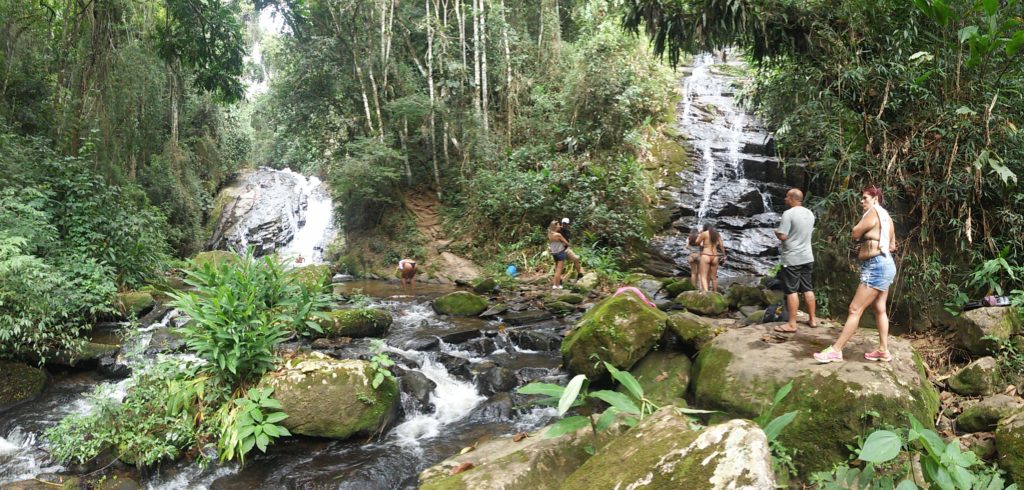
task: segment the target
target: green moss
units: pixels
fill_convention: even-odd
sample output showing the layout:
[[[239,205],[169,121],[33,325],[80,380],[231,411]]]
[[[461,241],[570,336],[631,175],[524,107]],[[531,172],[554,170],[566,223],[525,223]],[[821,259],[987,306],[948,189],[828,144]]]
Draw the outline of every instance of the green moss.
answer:
[[[609,362],[620,369],[629,369],[653,347],[664,330],[667,316],[663,312],[648,306],[633,294],[624,294],[608,298],[591,308],[576,325],[571,335],[562,341],[561,351],[567,367],[574,372],[585,374],[593,380],[606,374],[604,366],[593,357]]]
[[[731,307],[737,309],[742,306],[757,306],[762,307],[768,305],[768,300],[764,291],[757,287],[734,284],[728,290],[726,296]]]
[[[946,381],[951,390],[961,395],[968,396],[981,396],[993,394],[997,391],[1001,385],[1001,379],[999,373],[994,364],[988,367],[982,366],[979,362],[975,362],[962,369]]]
[[[115,306],[118,311],[126,318],[137,318],[151,306],[155,303],[153,297],[150,293],[137,291],[133,292],[118,293]]]
[[[488,308],[488,303],[487,299],[472,293],[464,291],[458,291],[436,298],[433,304],[435,311],[441,314],[457,316],[476,316],[484,312]]]
[[[686,291],[676,296],[675,302],[690,311],[703,315],[715,316],[720,315],[728,311],[729,307],[729,300],[722,294],[715,292],[711,292],[705,293],[697,291]]]
[[[327,318],[317,320],[327,337],[384,337],[393,321],[391,314],[387,311],[370,308],[358,308],[360,309],[336,310],[327,312]]]
[[[666,285],[665,288],[669,295],[673,297],[678,296],[680,293],[688,291],[693,291],[697,289],[696,287],[689,278],[674,281]]]
[[[487,294],[492,292],[497,285],[497,283],[495,279],[488,277],[483,278],[479,278],[475,279],[472,283],[472,288],[475,293],[480,294]]]
[[[630,371],[643,388],[644,396],[658,406],[673,405],[679,407],[687,407],[684,397],[690,382],[691,361],[685,354],[676,352],[651,352],[636,364]],[[629,391],[620,384],[618,391],[625,394]]]
[[[793,389],[774,412],[777,416],[796,409],[800,413],[778,439],[783,445],[799,450],[796,463],[801,472],[829,470],[834,462],[845,461],[848,454],[846,445],[876,426],[885,424],[902,425],[906,423],[905,413],[910,412],[923,423],[930,424],[938,410],[938,394],[927,381],[920,383],[912,399],[895,399],[876,394],[867,394],[861,385],[841,381],[835,377],[811,372],[794,379]],[[694,380],[692,384],[696,403],[703,408],[721,410],[735,417],[754,418],[768,407],[775,393],[787,380],[760,379],[739,383],[729,378],[727,368],[733,356],[727,351],[709,347],[701,351],[694,365]],[[864,417],[868,411],[879,413],[878,419]]]
[[[668,318],[668,326],[680,339],[685,344],[694,351],[698,351],[706,344],[716,337],[722,330],[700,317],[688,312],[671,314]]]
[[[0,411],[22,402],[34,399],[41,394],[46,382],[46,375],[43,370],[23,364],[4,361],[0,361]]]
[[[995,432],[999,466],[1006,471],[1014,482],[1020,483],[1024,482],[1024,412],[1019,412],[1015,415],[1007,418],[1002,421]]]

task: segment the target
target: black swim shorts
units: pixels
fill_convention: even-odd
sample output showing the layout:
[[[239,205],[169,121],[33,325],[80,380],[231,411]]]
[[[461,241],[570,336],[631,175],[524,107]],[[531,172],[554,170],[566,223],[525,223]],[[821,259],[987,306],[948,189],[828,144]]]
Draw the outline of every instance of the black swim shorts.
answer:
[[[793,266],[783,266],[779,273],[778,277],[782,282],[784,294],[800,293],[814,290],[813,285],[813,274],[814,262]]]

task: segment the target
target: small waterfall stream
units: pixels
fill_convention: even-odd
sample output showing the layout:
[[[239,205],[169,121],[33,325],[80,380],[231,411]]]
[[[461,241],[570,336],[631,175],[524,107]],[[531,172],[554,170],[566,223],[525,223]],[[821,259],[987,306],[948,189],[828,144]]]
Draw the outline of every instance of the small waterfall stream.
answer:
[[[752,116],[748,115],[735,99],[737,73],[744,69],[743,62],[734,59],[720,60],[710,54],[696,56],[681,84],[682,98],[677,109],[677,127],[690,151],[692,166],[680,173],[681,186],[673,192],[675,201],[673,231],[655,238],[654,245],[676,261],[677,269],[688,269],[687,258],[690,251],[686,243],[688,231],[710,222],[721,234],[729,256],[718,274],[723,277],[764,273],[777,261],[778,243],[773,232],[780,219],[782,198],[790,185],[801,185],[802,174],[795,172],[785,176],[771,145],[770,135]]]

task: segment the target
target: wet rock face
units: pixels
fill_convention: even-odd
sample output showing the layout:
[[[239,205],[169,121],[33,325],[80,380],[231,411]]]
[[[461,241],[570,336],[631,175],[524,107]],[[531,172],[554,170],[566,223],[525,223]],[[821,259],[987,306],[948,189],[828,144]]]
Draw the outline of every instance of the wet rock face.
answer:
[[[250,246],[254,247],[256,256],[260,256],[275,252],[289,243],[304,222],[308,196],[301,192],[300,175],[263,168],[240,175],[234,184],[221,191],[217,198],[214,212],[216,227],[208,245],[209,249],[233,250],[241,251]]]

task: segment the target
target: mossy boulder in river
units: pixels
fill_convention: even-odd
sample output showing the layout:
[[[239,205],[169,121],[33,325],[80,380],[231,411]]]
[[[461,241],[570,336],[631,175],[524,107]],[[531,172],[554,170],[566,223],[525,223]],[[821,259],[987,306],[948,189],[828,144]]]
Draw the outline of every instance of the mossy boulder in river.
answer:
[[[795,461],[801,473],[831,469],[833,464],[847,460],[848,451],[846,445],[872,428],[886,424],[905,425],[907,411],[924,423],[934,420],[939,406],[938,395],[926,376],[923,363],[908,341],[890,336],[889,346],[894,358],[890,363],[865,361],[863,354],[877,348],[877,333],[860,330],[845,348],[846,361],[822,365],[813,360],[811,354],[831,344],[839,334],[838,329],[802,329],[780,343],[764,342],[764,336],[772,338],[766,326],[752,326],[727,330],[703,348],[695,361],[691,383],[695,405],[705,409],[717,409],[736,417],[754,418],[770,405],[776,392],[790,381],[794,383],[792,390],[774,411],[777,415],[796,410],[799,414],[780,436],[781,443],[798,451]]]
[[[1018,398],[1003,394],[996,394],[965,407],[963,411],[956,419],[956,428],[958,432],[986,432],[993,431],[1001,419],[1020,411],[1024,410],[1024,402]]]
[[[686,291],[676,296],[675,302],[688,310],[702,315],[711,316],[718,316],[723,314],[729,310],[729,300],[722,294],[714,292]]]
[[[293,276],[298,283],[306,289],[310,291],[318,291],[322,290],[330,278],[330,270],[327,265],[319,264],[314,264],[296,268],[293,272]]]
[[[488,277],[478,278],[472,281],[472,288],[474,293],[481,294],[487,294],[493,292],[498,285],[495,279]]]
[[[664,288],[670,297],[675,297],[684,292],[697,290],[697,288],[689,278],[683,278],[685,279],[676,280],[665,285]]]
[[[269,386],[274,387],[273,397],[281,402],[282,410],[289,416],[280,423],[294,434],[342,439],[376,432],[389,423],[399,398],[397,384],[392,378],[385,378],[378,388],[373,388],[371,384],[375,374],[369,362],[357,360],[337,360],[315,352],[287,360],[278,370],[267,373],[260,382],[260,387]]]
[[[961,344],[968,351],[976,355],[985,355],[997,353],[999,349],[999,341],[1008,340],[1021,329],[1020,320],[1015,308],[1005,307],[984,307],[962,313],[958,322],[958,337]]]
[[[510,489],[553,490],[559,488],[560,483],[589,458],[586,446],[599,447],[611,440],[620,433],[621,426],[615,425],[595,435],[589,426],[554,438],[544,437],[548,426],[517,440],[512,436],[501,436],[481,443],[471,452],[451,457],[421,472],[419,476],[420,490],[489,489]],[[451,475],[452,470],[469,465],[470,469]]]
[[[668,327],[677,335],[684,345],[690,348],[696,352],[724,330],[714,325],[704,318],[689,312],[672,313],[668,318]]]
[[[601,378],[606,372],[603,363],[596,362],[592,355],[621,369],[629,370],[638,361],[645,356],[656,343],[665,329],[666,314],[647,305],[634,294],[626,293],[607,298],[590,309],[574,327],[571,334],[563,340],[561,348],[565,366],[575,373],[585,374],[591,379]]]
[[[441,296],[434,300],[433,305],[435,311],[440,314],[459,316],[476,316],[487,310],[488,304],[487,299],[472,293],[464,291],[458,291]]]
[[[952,391],[964,396],[983,396],[993,394],[1002,389],[999,368],[995,359],[991,357],[983,357],[972,362],[961,369],[947,380],[947,384]]]
[[[684,399],[690,381],[691,361],[687,355],[677,352],[651,351],[629,371],[637,380],[643,389],[644,396],[658,406],[674,405],[678,407],[685,407],[686,403]],[[618,391],[627,393],[626,387],[620,385]]]
[[[138,318],[144,315],[155,303],[153,296],[147,292],[132,292],[118,293],[115,303],[115,307],[122,317],[131,319]]]
[[[358,309],[336,310],[326,312],[327,318],[317,320],[323,331],[325,337],[385,337],[393,321],[392,315],[388,311],[370,308],[356,308]]]
[[[5,361],[0,361],[0,413],[16,405],[36,398],[42,393],[47,377],[43,370],[23,364]]]
[[[768,442],[764,432],[751,421],[737,419],[709,427],[699,432],[690,429],[690,419],[676,411],[676,407],[668,406],[662,408],[619,437],[600,448],[593,457],[562,482],[561,490],[620,489],[644,488],[659,489],[769,489],[776,487]]]

